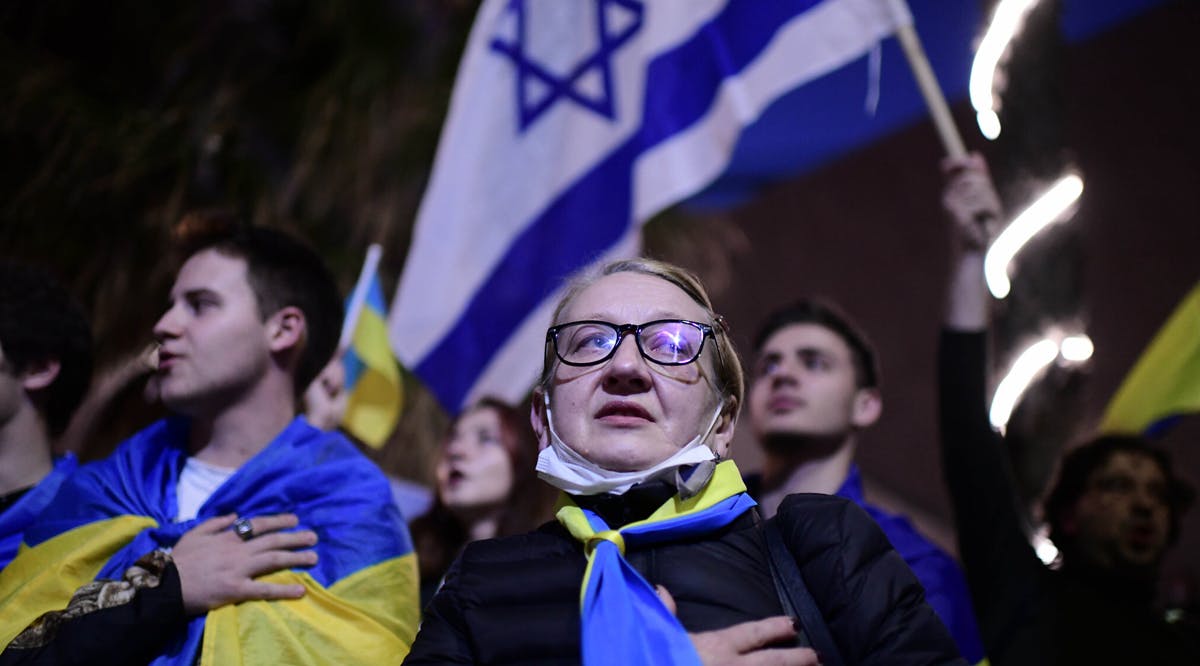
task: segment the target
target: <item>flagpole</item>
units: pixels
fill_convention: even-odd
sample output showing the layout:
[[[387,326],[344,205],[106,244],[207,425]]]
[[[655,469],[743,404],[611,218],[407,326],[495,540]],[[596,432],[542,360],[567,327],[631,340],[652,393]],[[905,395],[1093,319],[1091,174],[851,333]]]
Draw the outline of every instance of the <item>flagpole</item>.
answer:
[[[368,248],[362,269],[348,305],[338,346],[338,353],[344,352],[350,346],[353,333],[366,300],[372,277],[375,273],[381,258],[382,250],[381,245],[373,243]]]
[[[921,92],[929,109],[934,124],[947,155],[951,157],[960,158],[966,155],[965,146],[951,115],[947,102],[930,65],[915,29],[910,10],[904,0],[885,0],[896,23],[896,34]]]

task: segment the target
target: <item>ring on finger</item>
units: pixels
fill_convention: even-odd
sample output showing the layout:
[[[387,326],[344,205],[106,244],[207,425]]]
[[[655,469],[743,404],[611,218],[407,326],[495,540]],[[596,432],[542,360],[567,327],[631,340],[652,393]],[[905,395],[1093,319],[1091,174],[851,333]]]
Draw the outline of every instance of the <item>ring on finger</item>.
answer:
[[[234,532],[242,541],[248,541],[255,537],[254,528],[249,518],[240,518],[234,522]]]

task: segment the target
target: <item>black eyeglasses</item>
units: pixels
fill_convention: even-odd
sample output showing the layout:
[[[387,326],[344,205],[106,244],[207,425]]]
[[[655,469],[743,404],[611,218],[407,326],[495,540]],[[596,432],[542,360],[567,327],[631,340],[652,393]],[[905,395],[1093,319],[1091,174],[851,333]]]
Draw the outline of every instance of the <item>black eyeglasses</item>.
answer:
[[[705,324],[686,320],[667,319],[638,324],[630,323],[619,325],[603,321],[589,320],[565,323],[548,328],[546,340],[554,349],[559,360],[570,366],[588,366],[602,363],[610,359],[627,333],[633,333],[640,353],[646,359],[657,364],[669,366],[685,365],[694,362],[702,352],[705,339],[714,334],[714,327]]]

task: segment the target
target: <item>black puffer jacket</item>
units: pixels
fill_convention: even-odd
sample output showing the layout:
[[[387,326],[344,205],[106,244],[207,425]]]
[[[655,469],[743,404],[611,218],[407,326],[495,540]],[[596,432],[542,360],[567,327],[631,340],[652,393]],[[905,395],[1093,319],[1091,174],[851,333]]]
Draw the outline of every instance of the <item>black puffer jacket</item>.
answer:
[[[445,584],[431,603],[406,664],[577,664],[580,659],[580,586],[586,564],[581,546],[561,526],[551,522],[532,534],[470,544],[448,574]],[[952,640],[925,600],[919,583],[870,518],[857,506],[841,498],[822,495],[796,495],[786,499],[775,519],[847,664],[928,664],[961,663]],[[700,540],[652,546],[627,553],[626,559],[651,583],[665,586],[676,599],[679,619],[689,631],[705,631],[781,614],[762,534],[754,515],[747,514],[731,525]],[[622,525],[646,517],[670,495],[659,488],[635,488],[621,497],[581,503],[601,515],[609,525]]]

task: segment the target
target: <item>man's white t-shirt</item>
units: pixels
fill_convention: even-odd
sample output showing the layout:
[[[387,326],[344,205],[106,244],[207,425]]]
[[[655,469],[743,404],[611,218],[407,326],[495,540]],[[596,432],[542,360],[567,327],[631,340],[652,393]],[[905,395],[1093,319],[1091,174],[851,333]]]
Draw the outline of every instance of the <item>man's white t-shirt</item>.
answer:
[[[228,468],[214,465],[200,461],[193,457],[188,457],[179,478],[176,489],[177,493],[178,508],[176,522],[188,521],[196,517],[199,509],[218,487],[237,471],[236,468]]]

